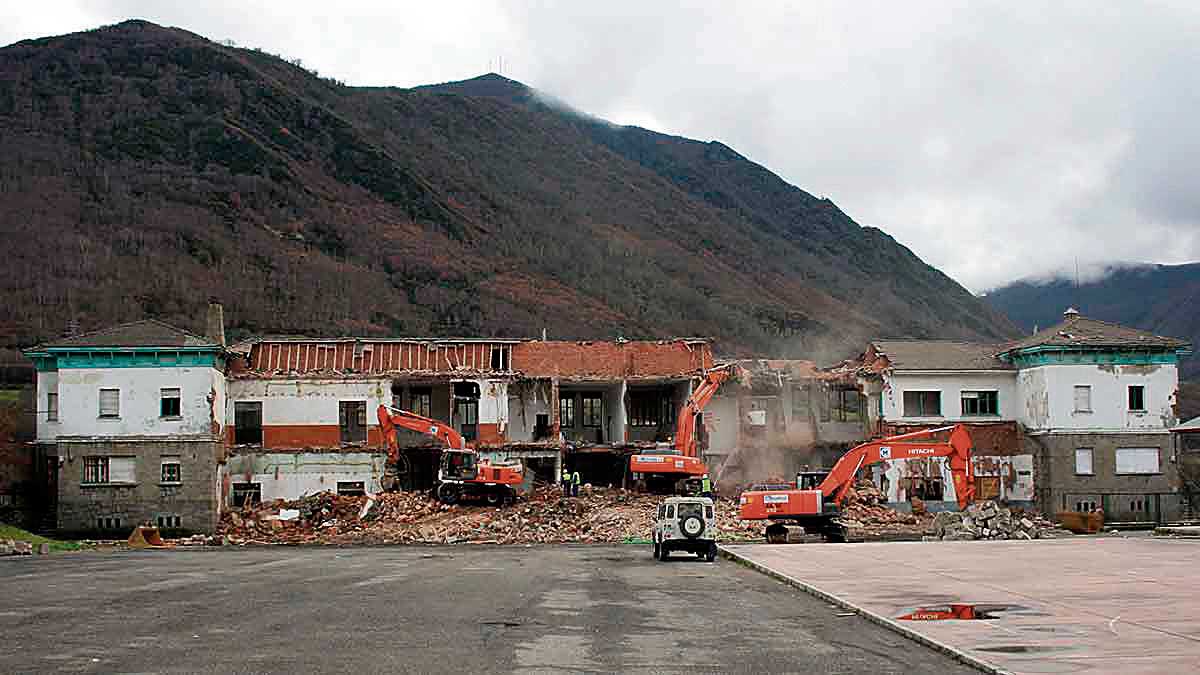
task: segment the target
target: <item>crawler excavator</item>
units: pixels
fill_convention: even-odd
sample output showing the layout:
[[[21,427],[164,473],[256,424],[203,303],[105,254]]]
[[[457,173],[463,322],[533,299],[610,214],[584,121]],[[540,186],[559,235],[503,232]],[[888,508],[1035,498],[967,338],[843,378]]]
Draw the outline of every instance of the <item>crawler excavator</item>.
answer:
[[[450,425],[412,412],[393,408],[381,404],[377,410],[379,425],[387,447],[389,467],[395,467],[400,457],[396,429],[402,428],[433,436],[445,446],[442,451],[434,492],[437,499],[443,503],[454,504],[464,498],[480,498],[492,505],[508,503],[516,496],[515,487],[524,483],[523,466],[519,463],[499,463],[478,459],[477,453],[468,447],[463,437]]]
[[[681,485],[689,480],[703,476],[708,472],[704,462],[698,458],[696,431],[697,420],[722,383],[736,372],[736,364],[730,363],[717,366],[706,372],[704,380],[688,399],[677,418],[673,447],[644,450],[630,457],[630,469],[636,478],[640,478],[647,490],[658,493],[679,493]]]
[[[845,532],[834,521],[860,468],[887,460],[941,457],[948,458],[959,508],[964,508],[974,500],[974,475],[971,461],[972,441],[966,426],[960,424],[889,437],[859,445],[841,457],[827,475],[808,473],[798,475],[796,485],[761,486],[742,493],[740,497],[740,519],[745,520],[767,520],[766,537],[770,543],[784,543],[787,539],[788,523],[800,525],[809,533],[824,535],[827,540],[842,540]],[[935,436],[949,431],[948,440],[934,440]]]

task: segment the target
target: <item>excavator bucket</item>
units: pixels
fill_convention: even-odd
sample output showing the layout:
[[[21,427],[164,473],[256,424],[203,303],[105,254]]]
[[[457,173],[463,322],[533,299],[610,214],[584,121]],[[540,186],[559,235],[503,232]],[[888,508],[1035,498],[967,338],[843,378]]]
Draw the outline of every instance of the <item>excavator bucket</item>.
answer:
[[[132,533],[128,539],[127,543],[130,548],[138,549],[155,548],[167,548],[167,544],[162,539],[159,531],[157,527],[145,526],[138,526]]]

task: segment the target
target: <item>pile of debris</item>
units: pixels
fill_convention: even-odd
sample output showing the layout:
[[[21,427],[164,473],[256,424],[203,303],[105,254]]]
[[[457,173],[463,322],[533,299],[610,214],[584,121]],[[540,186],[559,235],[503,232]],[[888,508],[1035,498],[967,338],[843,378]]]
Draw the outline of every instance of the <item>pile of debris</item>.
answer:
[[[1060,527],[1040,516],[1019,511],[1015,514],[1007,508],[1001,507],[992,500],[970,505],[964,512],[939,512],[933,519],[927,535],[929,539],[945,541],[1015,539],[1019,540],[1048,539],[1070,536],[1071,532]]]
[[[579,497],[562,497],[558,489],[544,488],[511,506],[498,508],[480,506],[442,504],[423,493],[387,493],[364,497],[350,497],[321,493],[290,502],[279,500],[224,514],[220,530],[230,543],[317,544],[382,543],[407,544],[497,543],[501,544],[648,542],[658,506],[664,498],[615,489],[594,489],[586,486]],[[719,538],[723,540],[761,539],[761,525],[738,520],[736,500],[717,500]]]
[[[19,555],[33,555],[34,551],[33,544],[29,542],[20,540],[0,540],[0,556]],[[47,544],[43,544],[41,553],[45,554],[49,552],[49,548]]]
[[[847,536],[852,539],[889,535],[917,538],[924,534],[928,521],[927,517],[897,511],[882,504],[886,501],[886,495],[869,481],[861,481],[848,492],[836,522],[845,528]]]

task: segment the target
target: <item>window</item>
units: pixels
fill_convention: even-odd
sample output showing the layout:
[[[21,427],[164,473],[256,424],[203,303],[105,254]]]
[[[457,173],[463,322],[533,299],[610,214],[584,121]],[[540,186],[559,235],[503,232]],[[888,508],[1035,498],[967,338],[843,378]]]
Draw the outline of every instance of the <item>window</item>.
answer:
[[[427,418],[432,417],[432,392],[431,388],[415,388],[410,391],[410,405],[408,409],[412,412]]]
[[[181,527],[181,518],[179,515],[171,514],[159,514],[156,518],[157,527],[165,529],[176,529]]]
[[[85,457],[83,465],[83,483],[98,484],[109,482],[109,457]]]
[[[905,491],[909,499],[916,497],[926,501],[944,501],[944,480],[939,477],[931,477],[915,476],[900,479],[901,486]]]
[[[181,414],[181,390],[178,388],[161,388],[160,417],[165,418],[178,418]]]
[[[1144,386],[1140,385],[1130,385],[1128,388],[1128,409],[1131,411],[1146,411],[1145,402]]]
[[[123,528],[124,519],[118,516],[97,517],[97,530],[119,530]]]
[[[262,417],[262,402],[235,402],[235,444],[241,445],[246,444],[262,444],[263,440]]]
[[[905,417],[920,417],[941,416],[940,391],[905,391],[903,397]]]
[[[161,461],[161,483],[181,483],[182,477],[180,458],[176,456],[164,456]]]
[[[337,494],[341,496],[366,496],[365,485],[363,481],[339,481],[337,484]]]
[[[1093,464],[1093,448],[1079,448],[1075,450],[1075,475],[1094,475]]]
[[[808,419],[810,416],[810,390],[808,385],[794,385],[792,389],[792,400],[791,405],[793,418],[799,418]]]
[[[119,413],[120,389],[99,389],[99,417],[104,418],[119,418]]]
[[[662,396],[659,392],[631,392],[629,397],[630,403],[630,425],[637,427],[657,427],[662,423],[666,424],[670,423],[663,413],[673,413],[670,398]]]
[[[1116,448],[1116,474],[1160,474],[1159,448]]]
[[[255,505],[261,502],[261,483],[233,483],[231,498],[233,507],[243,507],[249,505]]]
[[[1091,385],[1076,385],[1074,388],[1074,412],[1092,412],[1091,401]]]
[[[829,392],[831,399],[831,413],[833,421],[844,422],[861,421],[861,394],[855,389],[837,389]]]
[[[671,519],[675,517],[675,506],[672,504],[668,504],[666,507],[666,518]]]
[[[340,440],[342,444],[353,443],[365,443],[367,438],[366,401],[339,401],[339,422]]]
[[[501,346],[494,346],[491,350],[491,369],[497,371],[509,371],[508,360],[508,350]]]
[[[58,421],[58,393],[47,393],[47,421]]]
[[[961,408],[963,416],[998,415],[998,393],[994,391],[962,391],[961,396]]]
[[[601,427],[603,423],[603,417],[602,398],[600,394],[584,394],[582,400],[582,425],[585,427]]]
[[[561,395],[559,404],[560,428],[567,429],[572,429],[576,427],[575,416],[575,398],[574,394]]]
[[[136,482],[136,461],[134,457],[87,456],[83,458],[83,484],[132,484]]]

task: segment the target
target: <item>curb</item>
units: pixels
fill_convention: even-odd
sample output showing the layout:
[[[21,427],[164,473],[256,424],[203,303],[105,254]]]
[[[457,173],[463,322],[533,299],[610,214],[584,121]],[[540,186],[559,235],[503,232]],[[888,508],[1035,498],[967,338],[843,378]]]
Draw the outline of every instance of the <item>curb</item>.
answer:
[[[718,549],[722,557],[730,560],[773,578],[817,598],[845,609],[853,611],[869,621],[949,656],[960,662],[986,673],[997,675],[1012,675],[1011,671],[1003,670],[995,665],[979,659],[957,648],[924,635],[889,618],[849,602],[798,579],[751,560],[720,545]]]

